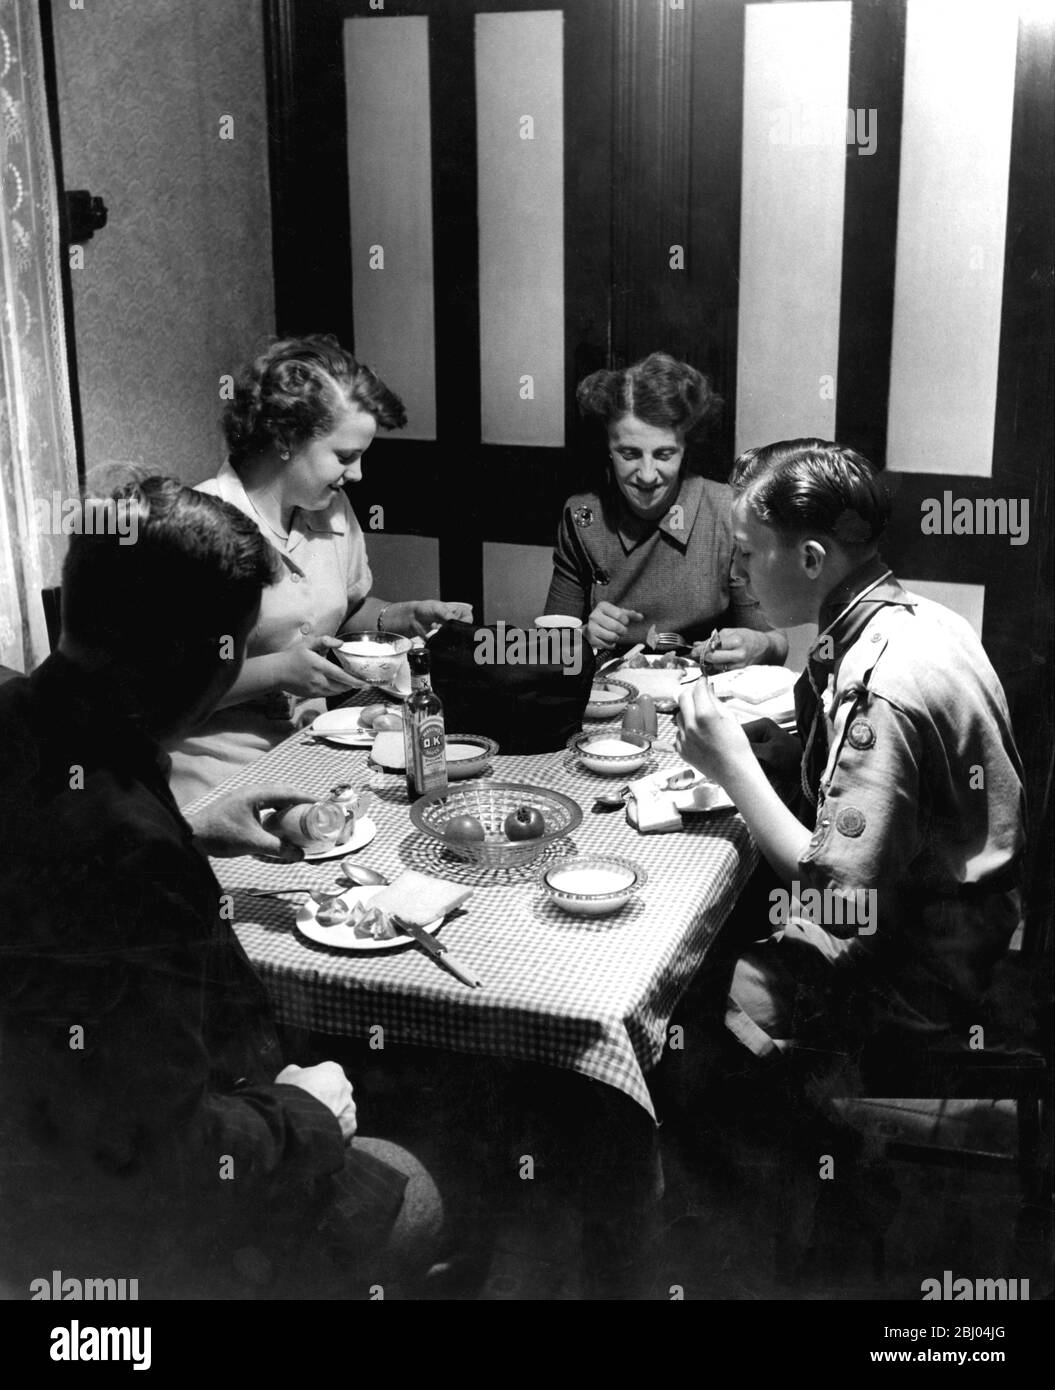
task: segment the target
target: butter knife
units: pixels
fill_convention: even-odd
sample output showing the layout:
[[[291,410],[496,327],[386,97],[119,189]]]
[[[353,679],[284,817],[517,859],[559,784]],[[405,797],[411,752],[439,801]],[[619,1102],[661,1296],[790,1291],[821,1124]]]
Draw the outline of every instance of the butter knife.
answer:
[[[614,666],[622,665],[631,658],[639,654],[644,651],[644,643],[639,643],[621,655],[618,655],[607,660],[603,664],[597,668],[595,674],[598,675]]]
[[[483,987],[478,978],[454,959],[447,948],[421,927],[392,915],[389,920],[401,932],[411,936],[436,960],[464,983],[473,988]]]

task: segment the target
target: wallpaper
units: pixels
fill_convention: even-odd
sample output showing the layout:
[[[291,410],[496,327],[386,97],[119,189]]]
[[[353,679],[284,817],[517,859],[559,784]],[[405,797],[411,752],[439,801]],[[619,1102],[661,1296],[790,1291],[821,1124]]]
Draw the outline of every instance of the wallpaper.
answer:
[[[110,222],[83,247],[84,267],[72,269],[77,362],[88,468],[127,459],[195,482],[214,471],[221,456],[219,377],[256,352],[273,330],[274,308],[267,160],[266,94],[261,6],[250,0],[85,0],[80,10],[56,0],[54,10],[65,187],[88,189],[105,200]]]

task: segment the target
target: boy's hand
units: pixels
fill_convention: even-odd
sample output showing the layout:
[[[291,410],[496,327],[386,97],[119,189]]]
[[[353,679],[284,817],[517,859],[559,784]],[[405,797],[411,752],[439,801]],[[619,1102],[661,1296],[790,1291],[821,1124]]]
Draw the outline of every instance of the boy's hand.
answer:
[[[715,699],[705,676],[682,691],[675,720],[678,729],[674,748],[683,759],[712,780],[724,785],[727,775],[746,759],[754,763],[750,744],[738,720]]]

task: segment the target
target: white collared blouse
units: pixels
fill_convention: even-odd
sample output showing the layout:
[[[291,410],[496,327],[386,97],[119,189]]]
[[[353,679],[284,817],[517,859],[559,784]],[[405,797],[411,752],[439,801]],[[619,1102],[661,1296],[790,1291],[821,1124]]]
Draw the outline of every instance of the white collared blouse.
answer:
[[[254,508],[235,469],[227,461],[216,476],[199,484],[196,489],[229,502],[253,519],[281,559],[281,578],[263,591],[259,617],[247,643],[247,658],[284,651],[314,635],[335,635],[370,593],[372,580],[361,527],[343,492],[323,511],[294,511],[288,537],[275,530]],[[169,781],[178,804],[187,805],[244,765],[262,756],[295,729],[314,719],[326,706],[322,698],[304,699],[278,691],[217,710],[193,734],[166,746],[173,762]]]

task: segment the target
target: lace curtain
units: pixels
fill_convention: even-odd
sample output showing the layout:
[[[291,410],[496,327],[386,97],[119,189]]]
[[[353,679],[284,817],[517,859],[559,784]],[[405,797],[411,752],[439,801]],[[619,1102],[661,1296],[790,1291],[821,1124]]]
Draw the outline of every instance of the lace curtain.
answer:
[[[40,26],[36,0],[0,0],[0,664],[29,672],[49,651],[40,589],[59,583],[65,538],[54,530],[64,499],[77,496],[77,477],[61,294],[58,206],[47,114]]]

